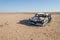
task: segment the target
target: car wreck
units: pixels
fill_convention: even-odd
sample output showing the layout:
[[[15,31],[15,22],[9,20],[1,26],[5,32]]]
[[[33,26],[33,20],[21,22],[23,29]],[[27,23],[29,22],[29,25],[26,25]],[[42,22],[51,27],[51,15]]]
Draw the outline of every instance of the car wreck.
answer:
[[[51,14],[47,13],[49,14],[45,13],[36,13],[35,16],[34,16],[30,18],[29,19],[28,24],[33,25],[45,26],[47,24],[45,23],[49,23],[51,20]]]

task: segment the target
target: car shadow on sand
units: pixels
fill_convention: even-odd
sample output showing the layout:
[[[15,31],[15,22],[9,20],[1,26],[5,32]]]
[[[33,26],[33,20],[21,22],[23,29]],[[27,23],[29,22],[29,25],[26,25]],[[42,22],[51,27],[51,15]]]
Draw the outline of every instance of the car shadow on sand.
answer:
[[[22,20],[17,23],[19,24],[30,26],[34,26],[30,24],[28,24],[29,20]]]
[[[28,26],[38,26],[38,25],[34,25],[27,23],[30,21],[28,20],[21,20],[17,23],[20,24]],[[40,27],[41,26],[39,26],[39,27]]]

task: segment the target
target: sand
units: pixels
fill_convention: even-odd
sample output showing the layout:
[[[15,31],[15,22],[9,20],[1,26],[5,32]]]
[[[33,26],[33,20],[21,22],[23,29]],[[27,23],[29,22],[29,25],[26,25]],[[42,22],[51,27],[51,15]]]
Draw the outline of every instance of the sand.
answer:
[[[8,14],[10,13],[5,13],[1,14],[0,12],[0,40],[60,40],[60,14],[52,14],[52,18],[51,22],[46,25],[44,26],[46,27],[35,26],[29,25],[24,22],[26,21],[27,23],[26,19],[27,20],[31,17],[35,15],[33,14],[26,14],[22,13],[24,14],[15,13],[14,15],[14,13]]]

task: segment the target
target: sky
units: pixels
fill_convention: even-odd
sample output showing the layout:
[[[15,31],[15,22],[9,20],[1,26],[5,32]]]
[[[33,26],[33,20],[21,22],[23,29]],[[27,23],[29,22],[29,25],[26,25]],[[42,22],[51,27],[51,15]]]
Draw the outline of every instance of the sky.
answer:
[[[0,12],[60,12],[60,0],[0,0]]]

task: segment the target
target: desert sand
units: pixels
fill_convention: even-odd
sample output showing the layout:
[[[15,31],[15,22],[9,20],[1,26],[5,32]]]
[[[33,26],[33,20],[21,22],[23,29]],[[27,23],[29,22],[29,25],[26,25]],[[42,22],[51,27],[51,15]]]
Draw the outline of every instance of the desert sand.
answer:
[[[15,13],[0,13],[0,40],[60,40],[60,14],[55,13],[57,14],[52,14],[52,18],[51,22],[45,25],[45,27],[35,26],[30,25],[30,26],[24,22],[28,22],[25,20],[27,20],[31,17],[35,15],[34,14],[20,13],[21,14],[17,13],[13,14]]]

